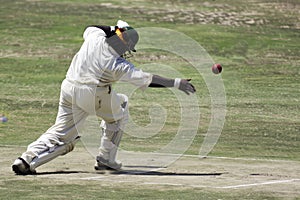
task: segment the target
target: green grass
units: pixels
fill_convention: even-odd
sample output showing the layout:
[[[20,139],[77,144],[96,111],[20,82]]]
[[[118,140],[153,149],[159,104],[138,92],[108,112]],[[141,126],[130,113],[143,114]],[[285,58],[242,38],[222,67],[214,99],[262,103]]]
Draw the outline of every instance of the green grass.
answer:
[[[208,5],[200,1],[169,0],[165,1],[131,1],[131,4],[113,0],[110,6],[105,6],[94,0],[62,1],[15,1],[5,0],[1,2],[0,15],[0,85],[0,112],[6,115],[10,121],[0,124],[0,145],[27,145],[45,131],[54,123],[57,111],[60,86],[73,56],[80,47],[85,26],[92,24],[104,24],[113,25],[120,17],[136,27],[160,27],[172,29],[184,33],[195,40],[205,48],[215,61],[223,64],[224,70],[222,74],[226,92],[227,104],[227,114],[224,128],[217,144],[209,155],[216,156],[276,159],[300,161],[299,153],[300,131],[300,61],[300,34],[294,7],[300,5],[295,1],[251,1],[252,3],[237,1],[219,1]],[[133,120],[142,126],[149,124],[148,110],[152,101],[161,103],[168,112],[168,118],[162,133],[149,139],[136,138],[125,135],[121,145],[128,150],[143,151],[152,151],[166,144],[173,138],[178,126],[178,113],[180,109],[173,100],[174,96],[171,92],[162,89],[154,90],[148,89],[145,93],[137,92],[132,97],[130,110]],[[154,62],[171,65],[187,77],[192,77],[197,90],[201,115],[200,127],[193,143],[186,153],[197,155],[208,127],[210,116],[210,97],[202,77],[194,77],[195,72],[183,69],[187,63],[173,59],[174,55],[158,51],[150,50],[137,53],[131,61],[138,66],[142,64]],[[180,10],[178,15],[183,16],[189,13],[223,11],[221,12],[252,12],[252,17],[265,19],[266,23],[262,25],[254,25],[226,26],[212,23],[204,24],[189,24],[178,18],[177,13],[162,7],[165,3],[173,6],[174,10]],[[155,194],[155,199],[180,198],[195,199],[199,194],[205,199],[233,199],[248,198],[246,193],[231,194],[208,191],[183,189],[176,192],[166,189],[161,191],[144,190],[140,197],[145,199]],[[86,199],[86,195],[92,199],[101,196],[105,197],[111,187],[105,186],[99,190],[91,184],[88,192],[77,185],[66,184],[63,190],[78,199]],[[130,191],[127,187],[116,186],[110,198],[118,198],[118,192],[128,199],[136,199],[137,190]],[[35,188],[44,191],[52,190],[62,192],[59,185],[42,185]],[[277,199],[271,194],[255,194],[251,193],[249,199]],[[27,198],[26,194],[18,192],[24,188],[15,187],[12,198]],[[175,21],[168,21],[162,18],[168,14],[175,14]],[[7,190],[1,190],[1,198],[9,195]],[[262,6],[273,6],[277,4],[277,9],[266,9]],[[35,199],[39,199],[41,194],[35,194]],[[26,189],[30,190],[34,186],[30,184]],[[44,199],[51,199],[50,195],[46,195]],[[14,184],[14,180],[9,182],[4,184]],[[54,198],[61,199],[58,193]]]
[[[232,193],[212,191],[207,191],[200,189],[195,189],[181,188],[176,191],[170,189],[166,187],[159,189],[146,189],[141,186],[134,186],[134,190],[131,185],[125,186],[117,184],[112,188],[109,184],[102,183],[99,190],[99,185],[93,182],[87,183],[85,182],[84,188],[81,183],[66,183],[62,181],[54,184],[50,182],[39,181],[35,180],[22,180],[13,188],[8,187],[16,182],[14,181],[5,181],[0,194],[0,198],[4,199],[8,198],[13,199],[58,199],[62,200],[67,199],[92,199],[90,200],[99,199],[131,199],[135,200],[146,199],[219,199],[226,199],[237,200],[241,198],[241,195],[245,200],[256,199],[279,199],[269,193],[261,194],[257,194],[254,192],[246,192]],[[31,186],[34,185],[34,188]]]
[[[122,16],[138,27],[149,26],[167,27],[184,33],[198,42],[209,52],[216,62],[221,62],[225,68],[222,76],[225,84],[228,111],[225,126],[219,142],[211,155],[216,155],[246,157],[269,157],[281,159],[294,159],[299,160],[297,143],[299,139],[298,133],[299,129],[299,57],[297,53],[299,49],[299,32],[292,29],[282,29],[274,24],[267,24],[263,26],[244,26],[234,27],[209,24],[188,26],[182,23],[175,24],[163,22],[149,22],[142,18],[138,20],[132,20],[131,9],[126,7],[122,11]],[[93,5],[92,1],[75,3],[65,2],[31,2],[5,1],[2,11],[1,26],[1,71],[1,111],[9,117],[9,122],[1,125],[1,144],[26,144],[48,128],[54,121],[58,101],[60,84],[64,77],[72,57],[76,51],[80,48],[82,31],[86,25],[99,23],[112,24],[119,18],[120,11],[114,7],[110,9],[104,8],[99,4]],[[191,77],[198,90],[197,96],[200,100],[200,106],[202,117],[200,128],[193,144],[187,153],[197,154],[210,120],[210,114],[209,95],[202,79],[193,77],[193,72],[182,70],[185,63],[177,60],[173,61],[172,55],[166,53],[162,59],[156,58],[155,62],[171,65],[187,77]],[[160,95],[164,95],[166,99],[175,98],[163,90],[148,90],[144,98],[134,98],[131,102],[131,112],[133,119],[138,120],[145,125],[149,123],[148,108],[143,106],[152,99],[156,102],[160,102]],[[157,136],[157,140],[164,141],[174,136],[174,121],[178,120],[175,114],[170,114],[162,135],[165,139]],[[154,62],[147,57],[161,55],[162,52],[146,51],[139,54],[131,61],[137,65]],[[124,141],[124,145],[135,150],[140,148],[130,143],[136,139],[132,138]],[[177,113],[178,109],[172,109],[172,102],[166,101],[164,107],[168,108],[170,113]],[[180,7],[184,6],[186,2],[171,2]],[[137,2],[131,6],[144,10]],[[272,16],[264,15],[264,19],[273,20]],[[155,18],[159,16],[145,14],[145,17]],[[251,10],[253,5],[249,4],[247,8]],[[151,141],[142,140],[141,143],[146,143]],[[234,3],[232,9],[238,9]],[[8,14],[8,6],[12,14]],[[156,10],[150,6],[149,10]],[[106,17],[107,13],[113,13]],[[15,140],[17,136],[21,139]]]

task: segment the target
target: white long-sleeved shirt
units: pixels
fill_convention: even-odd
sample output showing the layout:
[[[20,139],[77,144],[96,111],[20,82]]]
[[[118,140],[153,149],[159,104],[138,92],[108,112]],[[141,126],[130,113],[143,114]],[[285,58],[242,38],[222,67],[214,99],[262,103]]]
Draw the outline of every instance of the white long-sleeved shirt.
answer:
[[[106,41],[106,35],[104,31],[96,27],[88,27],[84,32],[83,36],[84,42],[79,50],[74,57],[67,72],[66,79],[79,84],[85,84],[92,85],[105,86],[117,81],[123,81],[131,83],[136,86],[140,88],[144,89],[149,86],[152,80],[152,74],[144,72],[141,70],[134,67],[134,65],[118,55],[109,45]]]

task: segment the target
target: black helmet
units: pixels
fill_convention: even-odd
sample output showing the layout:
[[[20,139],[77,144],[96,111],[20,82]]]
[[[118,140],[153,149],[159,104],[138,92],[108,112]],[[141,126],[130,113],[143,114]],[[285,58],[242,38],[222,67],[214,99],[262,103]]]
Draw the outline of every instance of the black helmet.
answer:
[[[127,26],[129,27],[117,28],[115,31],[116,34],[108,38],[107,37],[107,41],[112,47],[119,55],[124,57],[125,56],[127,52],[131,55],[131,51],[136,53],[135,46],[139,40],[139,36],[137,32],[134,28]]]
[[[135,53],[135,46],[137,43],[139,39],[139,36],[137,32],[134,28],[130,27],[126,27],[124,28],[118,28],[116,31],[117,36],[120,38],[123,43],[127,46],[129,51],[134,51]]]

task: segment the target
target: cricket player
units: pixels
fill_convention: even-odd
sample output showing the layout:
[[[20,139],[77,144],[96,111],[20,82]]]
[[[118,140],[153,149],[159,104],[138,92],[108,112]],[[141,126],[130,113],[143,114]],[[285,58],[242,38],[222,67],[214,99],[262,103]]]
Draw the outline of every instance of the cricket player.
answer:
[[[128,99],[126,95],[116,93],[111,86],[116,81],[128,82],[144,90],[149,87],[175,87],[187,94],[193,93],[196,91],[193,85],[188,80],[179,78],[173,79],[166,78],[148,73],[136,68],[133,64],[126,60],[126,56],[135,51],[135,46],[139,39],[137,31],[131,27],[126,22],[119,20],[116,26],[88,26],[83,33],[83,37],[84,41],[80,49],[73,58],[65,78],[62,83],[57,117],[54,125],[50,128],[35,141],[29,145],[26,151],[18,158],[14,162],[11,169],[18,175],[34,174],[37,167],[48,162],[57,157],[71,152],[79,138],[79,133],[83,126],[85,119],[90,115],[96,115],[102,119],[100,126],[102,130],[102,135],[100,141],[99,155],[96,158],[95,170],[109,169],[120,170],[122,166],[121,162],[116,160],[117,149],[120,143],[125,125],[128,120]]]

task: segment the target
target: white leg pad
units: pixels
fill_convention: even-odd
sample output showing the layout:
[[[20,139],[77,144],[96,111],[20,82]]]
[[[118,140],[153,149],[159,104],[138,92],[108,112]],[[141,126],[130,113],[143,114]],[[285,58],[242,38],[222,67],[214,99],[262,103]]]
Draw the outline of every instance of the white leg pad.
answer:
[[[121,163],[116,160],[117,152],[120,143],[124,130],[125,124],[127,123],[128,119],[128,98],[127,96],[122,94],[118,94],[118,95],[121,100],[121,106],[123,110],[123,118],[113,123],[106,123],[103,119],[100,126],[103,130],[103,134],[101,140],[101,144],[99,150],[99,156],[97,157],[97,161],[106,164],[111,167],[117,169],[121,168]]]
[[[40,166],[50,161],[59,156],[64,155],[72,151],[73,150],[76,143],[80,138],[78,135],[72,142],[65,144],[55,146],[35,157],[29,165],[30,165],[30,168],[32,171],[39,166]]]
[[[119,130],[118,122],[116,122],[114,129],[115,130],[111,129],[113,126],[112,124],[106,124],[104,129],[104,126],[103,129],[103,135],[101,139],[100,152],[100,156],[107,160],[109,160],[109,162],[115,162],[116,160],[117,150],[121,140],[123,133],[123,132],[120,128]],[[108,127],[109,125],[109,129]]]

